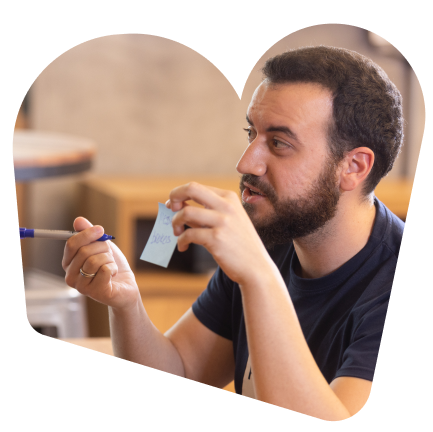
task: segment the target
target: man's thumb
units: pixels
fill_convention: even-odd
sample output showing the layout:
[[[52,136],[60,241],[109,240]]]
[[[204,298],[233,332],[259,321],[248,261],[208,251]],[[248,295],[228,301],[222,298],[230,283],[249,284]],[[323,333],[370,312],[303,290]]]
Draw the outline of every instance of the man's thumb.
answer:
[[[74,230],[78,232],[91,227],[93,226],[88,220],[83,217],[77,217],[74,221],[73,225],[74,229]]]

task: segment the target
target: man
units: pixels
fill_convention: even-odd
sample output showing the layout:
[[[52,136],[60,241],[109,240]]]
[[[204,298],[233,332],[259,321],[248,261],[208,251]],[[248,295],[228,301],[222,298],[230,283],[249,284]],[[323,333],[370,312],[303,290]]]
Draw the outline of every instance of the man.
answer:
[[[241,175],[242,206],[235,193],[193,183],[174,188],[166,205],[174,211],[173,228],[181,252],[191,243],[201,244],[213,255],[219,267],[205,291],[173,328],[163,336],[151,323],[144,309],[134,277],[124,257],[113,243],[95,241],[104,230],[82,218],[75,219],[75,229],[82,232],[68,240],[63,261],[67,284],[109,306],[110,325],[114,351],[119,357],[222,388],[234,378],[237,392],[306,414],[329,420],[345,419],[360,410],[368,399],[404,224],[374,197],[374,187],[391,168],[403,142],[401,96],[384,72],[369,60],[351,51],[326,47],[312,47],[288,52],[269,60],[264,67],[265,78],[254,94],[247,113],[249,145],[236,167]],[[187,206],[186,200],[198,202],[203,207]]]

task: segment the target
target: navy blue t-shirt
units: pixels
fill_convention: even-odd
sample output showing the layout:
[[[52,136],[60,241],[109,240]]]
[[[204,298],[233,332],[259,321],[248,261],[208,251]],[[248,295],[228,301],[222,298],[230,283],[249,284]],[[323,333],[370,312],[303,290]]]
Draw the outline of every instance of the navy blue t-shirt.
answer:
[[[324,277],[313,279],[305,279],[296,275],[294,270],[300,265],[292,243],[277,246],[268,252],[278,267],[285,281],[308,345],[317,364],[328,383],[341,376],[357,377],[372,381],[403,232],[405,224],[376,199],[376,217],[372,233],[365,247],[336,271]],[[235,387],[237,393],[242,393],[242,382],[248,358],[248,351],[241,293],[238,285],[231,281],[219,267],[205,290],[194,303],[192,309],[199,321],[216,334],[233,341],[235,364]]]

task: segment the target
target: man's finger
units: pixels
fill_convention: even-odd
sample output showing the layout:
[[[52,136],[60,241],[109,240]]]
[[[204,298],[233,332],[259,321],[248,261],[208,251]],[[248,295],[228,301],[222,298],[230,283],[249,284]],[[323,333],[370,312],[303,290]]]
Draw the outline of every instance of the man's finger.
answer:
[[[84,263],[80,268],[84,272],[90,274],[96,274],[101,267],[106,264],[115,263],[114,256],[110,253],[102,253],[90,256]],[[115,271],[115,273],[111,275],[114,276],[117,274],[117,265]]]
[[[82,231],[68,239],[66,243],[62,263],[63,269],[66,269],[69,265],[79,249],[84,246],[89,244],[99,239],[104,233],[104,229],[100,226],[93,226]]]
[[[178,211],[182,209],[185,201],[192,200],[205,207],[213,209],[218,209],[221,207],[223,194],[221,193],[221,189],[207,187],[196,182],[192,182],[185,185],[180,186],[172,190],[169,195],[170,201],[170,207],[172,211]]]
[[[199,228],[212,227],[217,225],[219,221],[219,217],[217,212],[213,210],[197,207],[191,206],[187,206],[175,214],[172,220],[174,235],[179,236],[184,230],[184,225],[187,225],[193,228]]]
[[[210,249],[212,245],[211,246],[212,240],[212,234],[210,229],[204,228],[192,228],[184,231],[178,238],[178,251],[182,252],[186,251],[191,243],[197,244],[203,246],[211,253]]]
[[[75,231],[79,232],[84,230],[93,226],[86,218],[82,217],[77,217],[74,221],[73,226]]]
[[[94,242],[90,244],[82,247],[79,250],[71,261],[70,265],[65,268],[66,274],[66,281],[69,286],[75,287],[76,282],[80,274],[79,270],[84,268],[84,265],[87,260],[91,258],[91,263],[95,259],[94,257],[100,254],[108,254],[112,256],[112,261],[115,261],[110,247],[104,242]],[[84,270],[88,273],[94,273],[88,271]]]
[[[117,267],[115,263],[107,263],[100,267],[96,273],[95,277],[89,277],[87,278],[81,275],[78,280],[76,289],[82,294],[90,297],[97,300],[106,296],[105,291],[111,287],[110,283],[111,279],[117,272]]]

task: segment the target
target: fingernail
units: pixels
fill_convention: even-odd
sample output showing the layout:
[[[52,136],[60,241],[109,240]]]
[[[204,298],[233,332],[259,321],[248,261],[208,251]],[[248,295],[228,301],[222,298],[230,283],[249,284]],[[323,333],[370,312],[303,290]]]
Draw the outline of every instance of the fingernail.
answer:
[[[104,231],[102,227],[101,226],[98,226],[94,227],[94,233],[97,235],[102,235]]]

